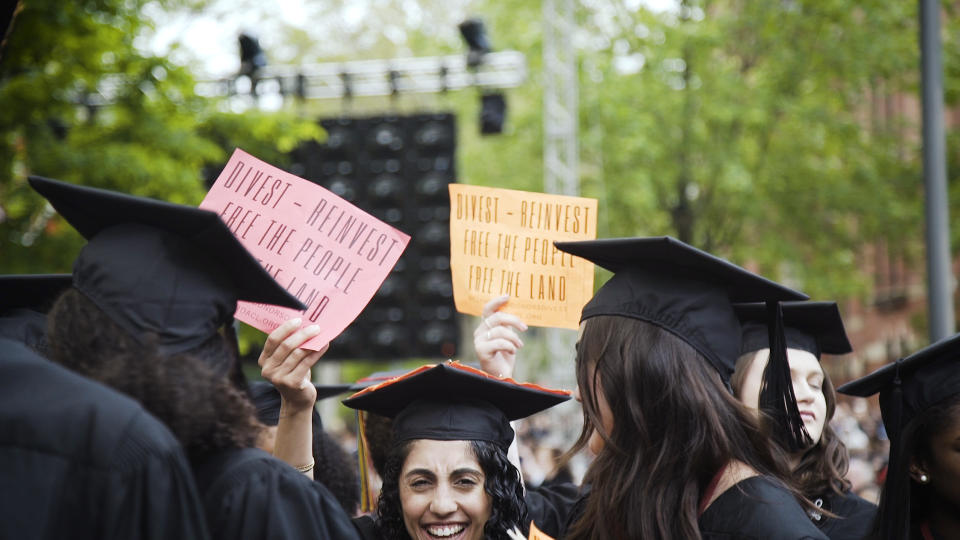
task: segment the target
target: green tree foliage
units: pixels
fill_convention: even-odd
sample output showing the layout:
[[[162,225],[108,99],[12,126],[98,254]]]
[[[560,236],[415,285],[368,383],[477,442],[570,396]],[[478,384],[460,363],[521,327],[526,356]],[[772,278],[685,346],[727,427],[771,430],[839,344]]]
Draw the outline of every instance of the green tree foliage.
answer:
[[[958,123],[954,111],[960,104],[960,5],[944,1],[942,13],[943,30],[941,34],[943,45],[942,51],[943,55],[945,107],[948,116],[944,119],[947,135],[946,151],[947,155],[947,168],[951,223],[955,222],[960,212],[960,134],[955,129]],[[954,255],[960,252],[960,228],[951,227],[951,250]]]
[[[584,154],[603,175],[584,174],[584,192],[606,200],[610,235],[668,234],[737,260],[755,262],[764,273],[786,279],[815,296],[842,297],[864,292],[857,264],[858,247],[876,238],[917,234],[920,186],[915,165],[917,147],[908,127],[876,113],[879,98],[916,87],[916,7],[909,3],[820,1],[755,2],[738,0],[686,1],[669,11],[627,10],[615,2],[597,2],[582,11],[587,34],[606,38],[584,53],[582,121],[585,133],[602,133],[600,140],[586,139]]]
[[[600,201],[600,235],[610,236],[669,234],[793,284],[815,297],[843,299],[869,293],[869,281],[861,270],[861,246],[880,240],[920,262],[923,211],[918,118],[908,104],[916,102],[919,68],[916,3],[864,0],[853,5],[842,0],[792,0],[769,2],[742,0],[683,0],[654,11],[641,1],[586,0],[578,4],[576,28],[569,36],[579,51],[581,192]],[[447,27],[472,14],[484,18],[495,49],[521,50],[527,57],[530,78],[521,88],[507,90],[509,113],[504,135],[479,137],[475,120],[478,106],[473,92],[460,92],[441,102],[459,112],[459,181],[519,189],[542,190],[542,14],[539,2],[479,0],[442,10],[434,2],[418,2],[424,12],[435,14],[407,27],[401,55],[446,52],[453,48]],[[376,13],[385,14],[410,3],[400,0],[366,4]],[[360,24],[342,38],[357,41],[377,28]],[[391,57],[390,47],[366,49],[367,57]],[[345,6],[331,6],[330,18]]]
[[[135,39],[147,28],[141,14],[147,0],[81,0],[75,1],[31,0],[17,16],[0,65],[0,272],[68,272],[83,239],[59,219],[27,185],[26,176],[33,174],[187,204],[198,204],[205,193],[204,174],[220,169],[237,145],[268,161],[282,165],[287,152],[303,140],[321,135],[315,124],[286,113],[230,112],[221,102],[195,94],[193,74],[165,58],[148,55],[135,48]],[[185,2],[172,3],[174,8],[187,6]]]
[[[679,0],[672,2],[585,0],[578,2],[576,28],[568,36],[580,51],[580,145],[582,194],[600,199],[600,233],[604,236],[670,234],[795,285],[814,296],[844,299],[869,293],[869,281],[861,270],[861,246],[879,240],[921,263],[923,223],[918,100],[919,56],[917,2],[818,0]],[[464,50],[453,30],[458,21],[474,15],[484,18],[494,49],[515,49],[526,54],[530,78],[521,88],[507,90],[509,113],[505,134],[487,138],[477,135],[477,93],[466,91],[439,98],[409,97],[351,104],[354,112],[448,107],[459,113],[459,181],[521,189],[542,190],[542,15],[540,3],[520,0],[349,1],[319,5],[311,18],[325,29],[311,36],[296,35],[297,46],[283,50],[314,51],[310,60],[444,54]],[[944,11],[946,88],[949,101],[957,96],[956,7],[947,2]],[[312,50],[301,43],[308,37],[316,42]]]

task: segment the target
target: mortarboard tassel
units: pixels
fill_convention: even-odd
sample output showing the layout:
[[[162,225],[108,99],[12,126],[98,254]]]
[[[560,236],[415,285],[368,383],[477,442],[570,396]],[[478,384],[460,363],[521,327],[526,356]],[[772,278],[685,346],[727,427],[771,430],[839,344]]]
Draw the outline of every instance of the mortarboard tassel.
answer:
[[[232,314],[224,326],[225,339],[231,352],[231,365],[227,367],[227,376],[234,386],[244,392],[248,397],[252,397],[247,379],[242,370],[241,359],[239,351],[239,342],[234,319]]]
[[[779,302],[767,302],[768,327],[770,350],[768,363],[764,371],[759,401],[760,410],[767,415],[772,424],[771,429],[774,438],[782,448],[791,453],[797,452],[809,447],[812,441],[806,431],[798,409],[792,384],[783,323],[782,308]]]
[[[365,439],[365,412],[357,410],[358,436],[357,435],[358,448],[357,456],[358,462],[358,469],[360,485],[360,496],[361,512],[365,513],[372,512],[374,508],[374,504],[373,495],[370,488],[370,480],[368,475],[367,462],[367,445]]]
[[[890,421],[887,433],[890,444],[886,478],[883,492],[884,496],[879,505],[879,515],[885,516],[880,532],[883,538],[909,538],[909,517],[911,512],[910,481],[905,468],[899,467],[903,426],[901,422],[903,406],[903,394],[900,373],[902,359],[897,359],[896,364],[896,370],[892,385],[890,407]]]

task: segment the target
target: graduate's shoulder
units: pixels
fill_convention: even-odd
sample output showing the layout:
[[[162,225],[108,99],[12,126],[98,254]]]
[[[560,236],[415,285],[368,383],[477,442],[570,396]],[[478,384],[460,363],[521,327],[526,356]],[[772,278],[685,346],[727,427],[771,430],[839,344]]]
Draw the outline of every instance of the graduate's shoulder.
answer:
[[[854,539],[864,538],[868,535],[877,513],[877,505],[866,500],[851,492],[847,492],[843,495],[831,494],[825,498],[824,506],[838,517],[834,518],[823,516],[818,524],[823,532],[833,540]]]
[[[18,342],[0,338],[0,445],[59,456],[89,467],[116,470],[138,467],[142,460],[160,455],[181,452],[179,444],[167,428],[134,400],[93,380],[88,379],[44,358]]]
[[[357,531],[335,498],[324,485],[308,478],[289,465],[264,451],[254,448],[239,448],[218,451],[194,467],[195,476],[212,529],[232,538],[259,538],[263,535],[273,535],[290,539],[341,538],[346,539],[359,538]],[[276,527],[283,529],[281,534]]]
[[[815,539],[819,540],[826,539],[826,535],[819,531],[790,492],[774,479],[764,476],[753,476],[737,483],[720,495],[705,511],[700,519],[700,527],[704,538],[709,540],[733,538],[750,539],[777,539],[786,540]]]

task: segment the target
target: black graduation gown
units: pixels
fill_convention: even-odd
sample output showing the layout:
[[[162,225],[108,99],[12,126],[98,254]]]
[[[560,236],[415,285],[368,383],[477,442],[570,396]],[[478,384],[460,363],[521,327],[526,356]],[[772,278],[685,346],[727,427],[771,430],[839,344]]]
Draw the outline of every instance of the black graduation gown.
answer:
[[[909,538],[912,540],[950,540],[945,536],[940,534],[927,522],[922,522],[918,524],[912,524],[910,528]],[[927,529],[925,532],[923,529],[924,525]]]
[[[534,523],[540,531],[553,538],[562,538],[566,533],[567,529],[584,510],[584,506],[589,490],[589,485],[582,487],[572,483],[551,483],[528,489],[524,497],[528,513],[528,519]]]
[[[13,340],[22,343],[35,350],[44,345],[45,339],[46,315],[31,309],[23,308],[7,309],[0,317],[0,338]]]
[[[833,540],[862,540],[870,531],[877,512],[877,506],[850,492],[842,496],[832,492],[815,500],[822,500],[822,507],[838,516],[837,518],[831,518],[823,515],[813,516],[813,521],[827,537]]]
[[[247,448],[222,451],[194,467],[196,477],[213,539],[246,540],[281,539],[285,540],[360,539],[350,519],[332,494],[321,483],[311,480],[282,461],[259,449]]]
[[[707,509],[699,520],[700,530],[704,540],[760,539],[783,539],[795,540],[804,539],[827,540],[825,536],[818,530],[791,494],[766,477],[759,476],[742,481],[719,496]],[[525,497],[530,517],[540,530],[555,538],[562,538],[583,513],[589,493],[589,485],[577,491],[577,486],[570,484],[562,484],[529,490]]]
[[[18,342],[0,338],[0,538],[35,539],[206,539],[208,535],[196,486],[182,448],[166,427],[130,398],[41,357]]]
[[[806,539],[827,540],[826,536],[816,527],[792,495],[769,478],[762,476],[755,476],[742,481],[725,491],[704,511],[699,520],[700,531],[704,540],[726,540],[730,539],[753,540],[797,540]]]
[[[366,540],[378,540],[382,537],[377,527],[375,518],[371,515],[363,515],[352,518],[353,523],[357,530],[361,539]]]

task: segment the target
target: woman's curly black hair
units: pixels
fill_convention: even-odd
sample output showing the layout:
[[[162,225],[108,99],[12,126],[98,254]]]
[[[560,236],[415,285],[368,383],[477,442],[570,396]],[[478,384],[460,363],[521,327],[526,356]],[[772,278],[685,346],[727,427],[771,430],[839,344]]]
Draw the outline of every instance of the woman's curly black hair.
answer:
[[[485,475],[485,491],[492,499],[491,514],[484,526],[484,538],[493,540],[508,539],[507,531],[515,526],[527,536],[527,510],[524,501],[520,473],[508,459],[505,451],[494,443],[485,441],[470,441],[472,450]],[[382,538],[390,540],[407,540],[411,538],[404,525],[399,489],[399,478],[405,461],[416,440],[399,443],[392,448],[386,462],[378,505],[378,525]]]
[[[72,288],[65,291],[48,314],[47,336],[51,360],[124,393],[140,402],[143,407],[163,422],[182,444],[190,460],[194,462],[222,449],[253,447],[261,428],[255,418],[255,409],[245,394],[230,380],[229,371],[210,363],[212,351],[229,350],[219,340],[225,339],[220,334],[193,350],[170,356],[162,356],[146,335],[143,343],[136,340],[121,329],[99,308],[78,290]]]

